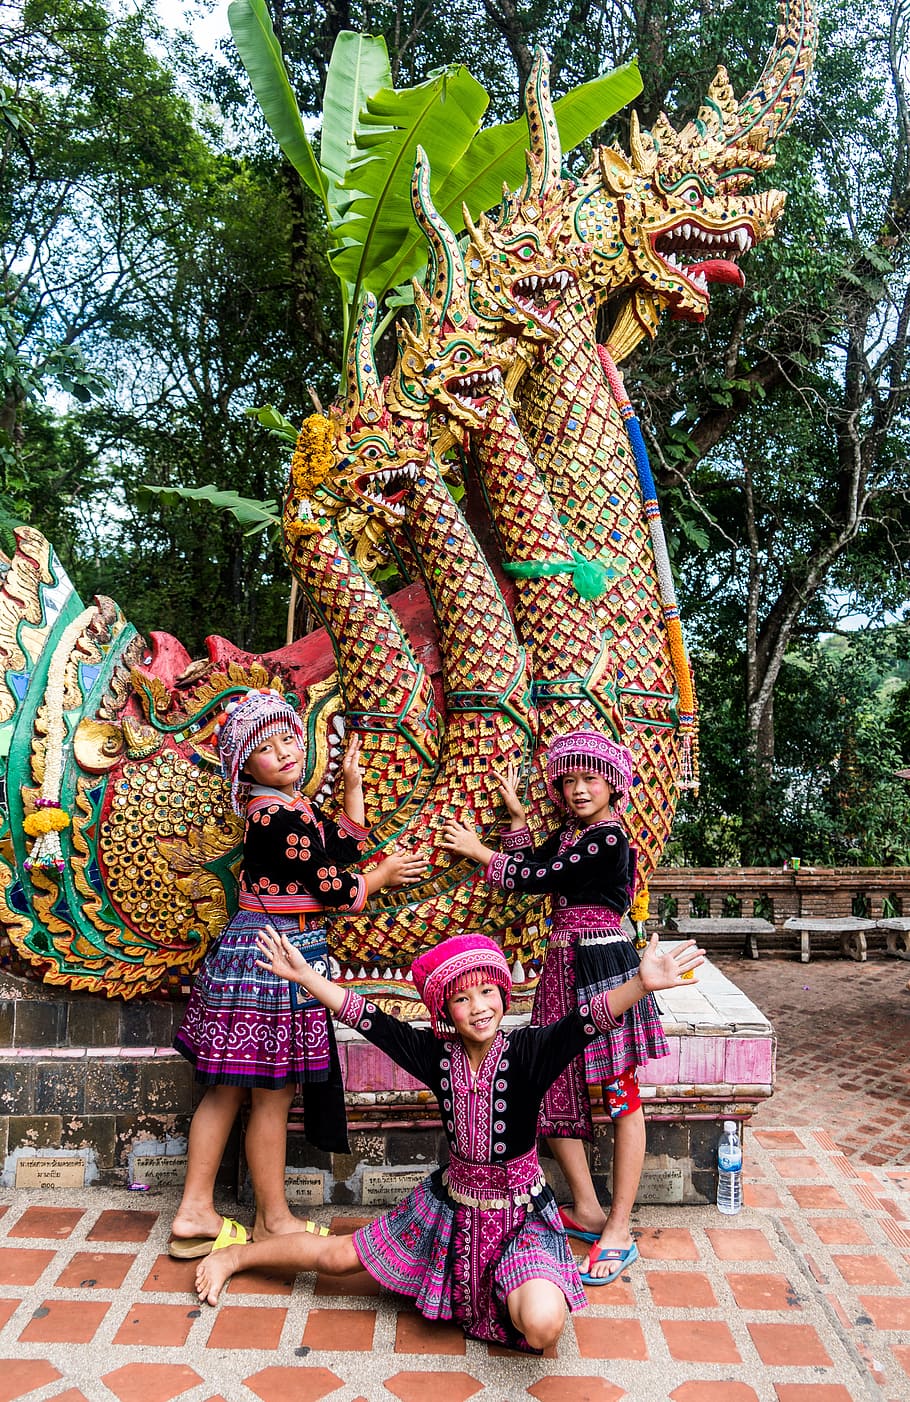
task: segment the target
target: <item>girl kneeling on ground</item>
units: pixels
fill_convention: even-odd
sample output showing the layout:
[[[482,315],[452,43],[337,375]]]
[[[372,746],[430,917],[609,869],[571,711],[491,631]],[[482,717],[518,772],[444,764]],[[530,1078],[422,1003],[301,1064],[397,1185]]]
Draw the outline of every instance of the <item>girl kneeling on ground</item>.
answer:
[[[648,992],[680,985],[684,974],[704,961],[693,940],[662,952],[654,935],[634,977],[546,1027],[524,1027],[503,1032],[500,1026],[511,995],[511,976],[503,952],[493,940],[478,934],[456,935],[417,958],[412,967],[415,984],[429,1011],[432,1030],[416,1028],[387,1015],[357,994],[322,978],[283,935],[266,930],[260,940],[264,968],[295,983],[435,1092],[451,1154],[448,1166],[431,1174],[395,1208],[348,1236],[314,1237],[303,1232],[225,1248],[205,1259],[196,1272],[199,1299],[215,1305],[225,1281],[238,1270],[317,1271],[342,1276],[364,1268],[385,1287],[413,1298],[422,1315],[432,1320],[457,1320],[469,1337],[540,1352],[560,1338],[566,1310],[584,1308],[586,1299],[552,1192],[545,1183],[536,1152],[537,1117],[547,1087],[590,1040],[614,1026]]]

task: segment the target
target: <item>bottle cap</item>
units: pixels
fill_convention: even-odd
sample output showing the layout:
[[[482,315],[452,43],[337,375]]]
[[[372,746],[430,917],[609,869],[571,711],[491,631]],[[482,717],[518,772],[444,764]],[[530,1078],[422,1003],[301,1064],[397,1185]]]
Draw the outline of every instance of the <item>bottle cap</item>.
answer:
[[[725,1120],[723,1123],[723,1130],[725,1133],[738,1134],[738,1122],[730,1120]]]

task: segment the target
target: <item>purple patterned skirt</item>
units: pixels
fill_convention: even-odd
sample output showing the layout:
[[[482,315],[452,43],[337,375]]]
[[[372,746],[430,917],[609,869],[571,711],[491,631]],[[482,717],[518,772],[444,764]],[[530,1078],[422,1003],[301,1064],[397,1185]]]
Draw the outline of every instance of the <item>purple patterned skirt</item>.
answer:
[[[290,1082],[327,1081],[332,1057],[332,1033],[326,1011],[286,981],[257,966],[260,955],[255,941],[267,918],[281,933],[285,933],[311,964],[328,977],[328,955],[323,928],[301,930],[299,916],[268,915],[241,910],[231,920],[216,945],[208,952],[194,986],[174,1046],[193,1064],[197,1080],[205,1084],[226,1084],[278,1088]]]
[[[535,1353],[511,1323],[506,1299],[519,1286],[533,1279],[548,1279],[562,1291],[571,1310],[583,1309],[587,1302],[551,1190],[544,1184],[530,1193],[509,1195],[494,1206],[472,1206],[455,1200],[447,1189],[444,1170],[435,1170],[396,1207],[354,1233],[354,1247],[364,1268],[387,1289],[411,1297],[425,1318],[457,1321],[469,1337]]]
[[[631,940],[622,928],[620,915],[605,906],[554,909],[551,935],[531,1017],[531,1025],[547,1025],[563,1017],[597,993],[608,992],[633,977],[641,962]],[[541,1136],[594,1139],[588,1085],[613,1082],[626,1070],[669,1053],[654,995],[648,995],[625,1013],[619,1026],[588,1043],[583,1057],[576,1058],[547,1091],[538,1124]]]

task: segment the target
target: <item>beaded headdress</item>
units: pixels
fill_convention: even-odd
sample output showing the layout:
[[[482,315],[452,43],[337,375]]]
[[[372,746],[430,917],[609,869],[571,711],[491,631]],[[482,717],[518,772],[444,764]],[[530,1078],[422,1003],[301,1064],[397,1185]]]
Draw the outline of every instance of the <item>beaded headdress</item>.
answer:
[[[634,778],[634,761],[630,750],[603,733],[592,729],[581,729],[558,736],[549,746],[546,764],[546,789],[553,803],[564,809],[566,805],[559,780],[570,770],[584,768],[602,775],[609,783],[617,799],[616,807],[621,810],[626,806]]]
[[[223,775],[230,786],[231,804],[236,814],[244,816],[247,795],[244,791],[248,786],[242,776],[245,763],[254,750],[269,736],[283,729],[291,730],[302,750],[306,750],[306,733],[299,715],[281,694],[271,689],[251,691],[229,702],[216,727],[215,733]]]
[[[433,1031],[439,1037],[451,1035],[454,1029],[448,1018],[446,1002],[456,991],[487,982],[494,983],[502,992],[504,1009],[508,1009],[512,987],[512,979],[508,964],[501,948],[490,937],[470,933],[449,938],[416,958],[410,966],[415,985],[428,1010]]]

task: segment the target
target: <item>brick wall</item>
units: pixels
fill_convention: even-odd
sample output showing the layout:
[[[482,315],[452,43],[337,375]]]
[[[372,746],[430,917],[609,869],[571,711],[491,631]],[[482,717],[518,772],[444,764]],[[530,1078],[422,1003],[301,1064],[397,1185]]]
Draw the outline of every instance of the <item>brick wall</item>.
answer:
[[[650,877],[651,911],[655,923],[665,914],[670,899],[677,904],[669,913],[681,916],[705,915],[713,917],[762,915],[780,928],[789,917],[837,918],[856,914],[875,919],[886,913],[910,916],[910,868],[814,868],[801,865],[798,871],[762,867],[728,868],[659,868]]]

